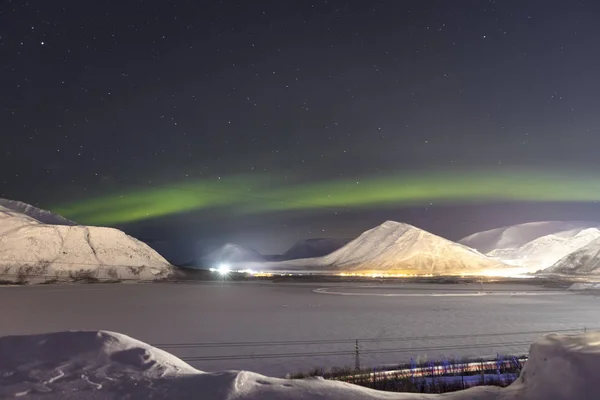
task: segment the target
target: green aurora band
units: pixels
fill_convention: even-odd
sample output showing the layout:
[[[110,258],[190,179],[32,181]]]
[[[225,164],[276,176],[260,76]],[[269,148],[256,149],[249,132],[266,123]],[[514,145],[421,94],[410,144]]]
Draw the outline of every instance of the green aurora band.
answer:
[[[300,210],[324,210],[348,207],[405,206],[427,205],[431,202],[438,204],[484,203],[503,201],[528,202],[587,202],[600,201],[600,176],[583,176],[579,173],[567,173],[557,174],[533,172],[481,172],[430,173],[400,176],[370,177],[351,180],[324,181],[313,183],[286,184],[279,178],[250,178],[246,176],[227,177],[221,181],[198,181],[137,190],[89,199],[49,209],[82,224],[109,225],[132,222],[195,210],[206,210],[222,207],[234,215]]]

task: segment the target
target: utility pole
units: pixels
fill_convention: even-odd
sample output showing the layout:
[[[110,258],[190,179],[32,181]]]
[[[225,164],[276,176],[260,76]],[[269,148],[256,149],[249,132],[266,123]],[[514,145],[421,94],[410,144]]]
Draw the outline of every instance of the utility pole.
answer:
[[[358,338],[355,343],[355,370],[360,370],[359,351],[359,345]]]

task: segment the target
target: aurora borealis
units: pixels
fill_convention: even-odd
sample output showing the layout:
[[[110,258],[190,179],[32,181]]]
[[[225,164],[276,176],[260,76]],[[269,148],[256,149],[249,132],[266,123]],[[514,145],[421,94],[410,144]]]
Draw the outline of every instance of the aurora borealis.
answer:
[[[175,242],[231,241],[267,252],[282,251],[301,238],[330,236],[349,238],[388,219],[407,222],[452,239],[505,224],[557,219],[600,220],[600,133],[599,28],[600,2],[489,1],[447,2],[421,0],[377,2],[362,0],[297,1],[199,1],[87,2],[63,0],[60,8],[48,1],[31,0],[0,5],[0,88],[0,197],[19,200],[54,211],[83,224],[115,226],[143,240]]]
[[[395,176],[290,185],[268,188],[268,179],[254,180],[238,177],[209,182],[182,183],[151,189],[128,192],[81,201],[55,208],[56,212],[83,223],[106,225],[119,224],[197,210],[207,211],[213,208],[225,208],[234,214],[265,213],[296,210],[314,210],[318,212],[343,208],[377,207],[382,205],[415,206],[460,203],[479,203],[503,201],[522,202],[600,202],[600,179],[589,176],[517,171],[503,172],[475,172],[417,174],[406,176]]]

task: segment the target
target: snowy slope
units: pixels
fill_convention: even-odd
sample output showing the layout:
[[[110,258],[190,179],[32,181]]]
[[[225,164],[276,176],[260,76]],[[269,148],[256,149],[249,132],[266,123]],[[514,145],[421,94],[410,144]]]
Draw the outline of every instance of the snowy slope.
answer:
[[[348,239],[323,238],[313,238],[300,241],[295,244],[281,256],[283,259],[288,260],[304,258],[309,258],[325,256],[337,250],[352,240]]]
[[[578,229],[560,232],[559,234],[550,234],[536,239],[518,248],[497,249],[487,253],[488,256],[502,261],[508,264],[521,266],[529,268],[532,272],[549,267],[565,256],[577,250],[600,237],[600,229],[596,228],[588,228],[583,230]]]
[[[487,253],[495,249],[516,248],[520,247],[536,239],[552,234],[561,236],[563,232],[575,232],[594,227],[600,227],[600,223],[594,222],[564,221],[543,221],[539,222],[533,222],[503,227],[486,231],[475,233],[460,240],[459,242],[467,246],[475,249],[483,253]]]
[[[5,199],[0,198],[0,211],[9,212],[14,212],[27,215],[43,223],[57,225],[69,225],[67,226],[78,225],[76,223],[56,214],[54,214],[48,211],[40,209],[23,202]]]
[[[442,400],[539,400],[596,399],[600,388],[596,367],[600,361],[600,333],[594,332],[573,336],[548,335],[532,343],[529,359],[517,381],[507,388],[480,387],[442,395],[429,395],[375,391],[345,383],[320,379],[289,380],[268,377],[251,372],[237,371],[206,373],[195,369],[173,355],[121,334],[103,331],[73,331],[25,336],[0,337],[0,398],[20,398],[69,399],[92,398],[97,400],[133,398],[229,400],[286,400],[290,399],[389,400]]]
[[[566,222],[548,221],[522,224],[474,234],[463,239],[459,242],[473,247],[490,257],[511,265],[524,267],[527,272],[532,272],[549,267],[568,254],[582,247],[600,237],[600,227],[597,223],[581,222]]]
[[[600,275],[600,239],[597,239],[567,255],[548,268],[542,271],[544,273],[555,273],[571,275]]]
[[[148,246],[118,230],[110,228],[47,224],[27,214],[9,209],[5,206],[0,206],[0,279],[7,280],[25,279],[32,280],[38,276],[67,278],[86,275],[98,278],[123,279],[152,279],[165,277],[174,271],[168,262]]]
[[[506,267],[506,265],[488,258],[467,247],[440,237],[410,225],[391,221],[387,221],[381,225],[366,232],[340,249],[320,259],[320,264],[331,266],[344,270],[393,271],[420,274],[453,274],[474,273]]]

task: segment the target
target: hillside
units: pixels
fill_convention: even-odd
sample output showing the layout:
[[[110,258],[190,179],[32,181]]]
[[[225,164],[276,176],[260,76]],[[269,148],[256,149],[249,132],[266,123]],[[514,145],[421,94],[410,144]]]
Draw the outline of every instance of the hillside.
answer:
[[[49,211],[38,208],[23,202],[5,199],[0,198],[0,211],[9,212],[14,212],[28,216],[40,222],[47,224],[72,226],[78,224],[59,215],[53,213]]]
[[[600,230],[596,223],[578,222],[563,222],[552,221],[546,222],[527,223],[474,234],[459,241],[466,245],[473,245],[478,250],[484,252],[489,257],[503,262],[510,265],[523,267],[528,272],[534,272],[552,265],[565,256],[600,237]]]
[[[600,275],[600,238],[593,241],[573,252],[567,255],[548,268],[544,269],[541,273],[555,273],[569,275]]]
[[[56,278],[73,279],[79,278],[116,279],[141,279],[148,280],[166,277],[174,271],[171,265],[161,256],[144,243],[116,229],[99,227],[91,227],[75,225],[58,225],[45,223],[41,221],[62,221],[60,217],[46,211],[24,206],[14,209],[1,204],[0,209],[0,275],[0,279],[9,280],[34,281],[38,279]]]
[[[496,249],[519,248],[534,240],[548,235],[567,236],[573,236],[578,232],[587,228],[600,227],[600,223],[594,222],[570,221],[540,221],[508,226],[480,232],[468,236],[460,240],[459,243],[477,250],[482,253],[487,253]]]
[[[440,237],[410,225],[391,221],[387,221],[381,225],[365,232],[357,238],[338,250],[320,259],[319,265],[346,271],[370,271],[436,275],[453,274],[465,274],[480,273],[505,267],[506,265],[488,258],[467,247]]]

